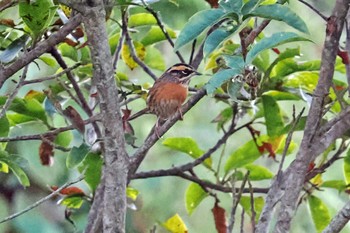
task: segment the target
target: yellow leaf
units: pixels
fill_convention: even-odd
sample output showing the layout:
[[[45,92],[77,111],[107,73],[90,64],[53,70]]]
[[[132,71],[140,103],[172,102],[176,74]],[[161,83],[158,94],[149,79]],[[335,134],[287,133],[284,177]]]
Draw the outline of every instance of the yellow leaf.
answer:
[[[319,174],[317,175],[313,178],[309,181],[316,186],[320,186],[323,182],[322,176],[323,175]]]
[[[178,214],[176,214],[170,218],[165,222],[162,224],[166,229],[172,233],[187,233],[188,231],[188,230],[185,224],[181,218]]]
[[[8,173],[9,171],[9,167],[6,163],[2,162],[0,162],[0,172]]]
[[[137,64],[132,57],[129,48],[125,43],[122,48],[122,51],[121,56],[123,60],[131,70],[137,67],[138,66]],[[136,53],[137,57],[141,60],[144,60],[146,54],[146,50],[142,43],[135,41],[133,43]]]

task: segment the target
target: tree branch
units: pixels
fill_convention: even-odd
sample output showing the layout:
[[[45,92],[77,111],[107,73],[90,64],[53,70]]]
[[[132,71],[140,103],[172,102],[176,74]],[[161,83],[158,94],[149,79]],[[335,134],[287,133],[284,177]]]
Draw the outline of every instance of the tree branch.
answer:
[[[127,25],[128,19],[127,10],[123,10],[125,11],[122,11],[122,27],[123,33],[125,36],[125,42],[129,48],[130,54],[133,60],[154,80],[155,80],[158,78],[144,62],[143,63],[139,57],[138,57],[133,44],[132,40],[128,31]]]
[[[76,27],[80,25],[82,18],[81,14],[78,14],[71,18],[67,24],[63,25],[61,29],[57,32],[52,34],[49,38],[37,44],[37,46],[32,50],[26,53],[25,53],[14,62],[7,66],[0,69],[0,89],[1,89],[5,81],[19,70],[43,54],[48,51],[54,46],[63,41],[68,34],[72,32]]]
[[[319,81],[315,90],[307,121],[304,132],[304,136],[296,159],[281,176],[274,180],[272,187],[266,198],[266,203],[260,218],[257,228],[257,233],[267,232],[269,221],[275,205],[280,199],[281,203],[277,216],[278,217],[274,232],[285,232],[289,231],[292,218],[297,207],[299,194],[302,189],[308,167],[311,161],[328,146],[322,143],[330,143],[337,135],[332,136],[328,135],[320,135],[320,126],[323,115],[324,99],[327,95],[332,84],[334,69],[335,59],[338,53],[339,39],[342,32],[344,22],[349,6],[349,0],[337,0],[331,17],[329,19],[327,24],[326,37],[322,57]],[[341,133],[338,127],[332,128],[337,134]],[[346,126],[350,122],[345,122]],[[323,141],[319,141],[320,137]]]
[[[112,60],[105,23],[105,11],[103,1],[94,1],[94,6],[90,6],[86,5],[82,12],[85,31],[89,42],[94,71],[93,72],[93,78],[97,88],[102,118],[103,130],[102,136],[103,142],[103,152],[104,158],[103,175],[100,184],[104,189],[95,196],[96,200],[90,210],[89,220],[102,207],[102,231],[105,232],[125,232],[126,194],[127,179],[129,162],[127,153],[125,149],[125,142],[123,126],[120,110],[117,85],[115,81]],[[99,225],[99,220],[93,220],[96,221],[94,225]]]
[[[69,131],[67,130],[72,130],[76,129],[76,127],[72,125],[70,125],[68,126],[59,128],[48,131],[44,133],[38,134],[26,135],[11,137],[0,137],[0,142],[22,141],[31,140],[42,140],[42,137],[47,137],[53,135],[57,135],[62,132]],[[94,116],[86,120],[84,120],[84,124],[89,124],[93,122],[95,122],[100,119],[100,116],[98,115],[96,116]]]
[[[84,179],[84,176],[81,176],[75,180],[67,183],[62,186],[47,196],[39,200],[21,211],[20,211],[5,218],[1,220],[0,219],[0,224],[13,219],[35,208],[44,202],[50,199],[55,196],[61,191],[66,188],[74,184],[79,182]]]
[[[346,204],[333,218],[328,226],[324,229],[322,233],[337,233],[341,231],[343,229],[350,219],[350,201],[346,203]]]

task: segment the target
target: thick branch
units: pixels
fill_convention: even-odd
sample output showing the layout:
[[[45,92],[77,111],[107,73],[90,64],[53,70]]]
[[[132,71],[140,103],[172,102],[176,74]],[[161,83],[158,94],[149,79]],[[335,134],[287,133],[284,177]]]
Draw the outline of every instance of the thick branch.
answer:
[[[335,59],[337,55],[339,43],[339,39],[342,32],[344,22],[349,6],[349,0],[337,0],[331,16],[328,21],[324,46],[322,57],[319,81],[314,93],[312,103],[304,132],[304,136],[296,159],[283,174],[275,180],[272,186],[275,190],[269,193],[266,199],[266,203],[271,203],[270,208],[264,208],[256,232],[267,232],[270,217],[277,200],[282,200],[278,214],[277,212],[278,220],[274,232],[287,232],[290,228],[291,221],[296,209],[300,192],[303,186],[308,166],[312,160],[328,146],[325,142],[330,143],[340,136],[341,130],[337,131],[336,135],[328,135],[332,132],[326,132],[327,135],[321,135],[320,128],[321,121],[323,114],[324,98],[328,96],[329,90],[332,84],[334,69]],[[338,127],[333,128],[334,133]],[[320,142],[320,138],[325,141]],[[346,121],[343,124],[348,125]]]
[[[336,216],[334,216],[330,223],[323,231],[323,233],[337,233],[341,231],[343,229],[350,219],[350,202],[347,202],[345,206],[338,212]]]
[[[103,228],[99,230],[106,232],[125,232],[126,196],[126,191],[128,168],[128,157],[125,148],[124,132],[120,112],[120,108],[118,98],[118,92],[114,76],[114,72],[112,62],[112,57],[110,51],[105,23],[105,11],[102,1],[95,1],[93,7],[87,6],[82,13],[87,36],[89,42],[94,71],[93,78],[96,84],[99,97],[102,120],[104,130],[102,136],[103,136],[104,156],[103,178],[100,186],[104,187],[103,192],[97,192],[104,197],[98,196],[97,195],[89,214],[95,214],[98,209],[103,208],[102,216]],[[88,220],[92,220],[91,215]]]

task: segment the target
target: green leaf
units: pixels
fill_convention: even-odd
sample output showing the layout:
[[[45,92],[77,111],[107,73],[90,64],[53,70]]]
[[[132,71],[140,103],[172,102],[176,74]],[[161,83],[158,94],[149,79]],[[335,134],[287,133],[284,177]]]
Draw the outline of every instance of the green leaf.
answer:
[[[9,63],[13,61],[18,55],[23,48],[25,48],[25,47],[29,40],[29,36],[26,34],[25,34],[20,37],[14,40],[11,44],[7,46],[5,50],[3,50],[0,54],[0,62],[3,63]]]
[[[246,2],[243,6],[241,11],[243,16],[244,15],[245,15],[251,12],[258,4],[260,0],[250,0]]]
[[[272,97],[267,95],[263,95],[262,98],[263,105],[264,109],[265,125],[266,125],[267,131],[268,136],[273,138],[274,137],[279,136],[281,131],[284,127],[283,118],[281,111],[276,100]]]
[[[117,47],[119,43],[120,37],[120,33],[114,33],[113,35],[109,37],[109,44],[111,52],[111,54],[114,54]]]
[[[286,76],[295,72],[302,71],[318,71],[320,68],[320,60],[316,60],[304,62],[298,62],[291,58],[287,58],[282,61],[278,62],[278,64],[274,66],[270,74],[270,77],[277,78],[285,77]]]
[[[277,64],[281,61],[290,58],[294,58],[296,56],[300,56],[300,49],[299,47],[297,48],[289,49],[288,47],[286,50],[279,54],[277,58],[273,61],[266,71],[265,74],[265,76],[270,76],[270,74],[272,70],[275,66]]]
[[[63,147],[68,147],[73,139],[73,136],[71,131],[67,131],[59,133],[55,139],[54,143]]]
[[[43,107],[40,102],[36,99],[35,98],[27,99],[15,98],[11,104],[9,108],[9,110],[37,119],[39,119],[46,123],[47,121],[46,113]],[[0,106],[5,104],[7,97],[1,96],[0,99]]]
[[[236,25],[233,30],[227,30],[223,28],[220,28],[214,31],[206,38],[204,46],[203,51],[205,57],[209,56],[219,45],[229,37],[236,31],[238,27]]]
[[[126,193],[127,197],[134,201],[137,199],[139,192],[139,191],[131,187],[127,187]]]
[[[79,165],[84,159],[87,155],[90,150],[90,148],[87,144],[83,143],[78,147],[73,147],[70,152],[68,156],[67,155],[66,164],[67,168],[69,168],[71,169]]]
[[[297,95],[289,92],[285,92],[273,90],[265,92],[264,91],[264,95],[266,95],[271,97],[275,100],[277,101],[284,100],[300,100],[301,98]]]
[[[257,42],[247,54],[246,59],[246,64],[250,64],[258,54],[267,49],[269,49],[285,43],[296,41],[310,41],[310,40],[303,37],[301,37],[297,34],[292,32],[280,32],[274,34],[270,37],[266,37]]]
[[[256,8],[249,13],[246,17],[256,16],[269,19],[281,21],[298,30],[305,33],[309,33],[308,29],[304,21],[295,13],[287,6],[279,4],[275,4],[271,5],[262,5]]]
[[[295,131],[301,131],[305,129],[305,126],[307,118],[305,115],[305,117],[301,117],[294,130]],[[294,124],[294,122],[291,122],[291,123],[285,126],[281,131],[281,135],[284,134],[288,134]]]
[[[15,125],[27,122],[36,120],[35,118],[27,116],[22,114],[15,113],[13,114],[7,114],[7,116],[11,126],[15,126]]]
[[[141,42],[144,46],[147,46],[167,39],[164,34],[162,30],[157,26],[152,26],[151,28],[142,39]],[[166,26],[166,30],[170,38],[176,38],[176,33],[171,29],[167,27]]]
[[[47,65],[51,67],[55,67],[57,64],[56,60],[51,57],[44,55],[42,56],[40,56],[39,59],[45,63]]]
[[[344,180],[327,180],[329,181],[324,181],[321,185],[321,187],[327,188],[331,188],[336,189],[341,192],[342,191],[344,191],[347,187],[347,185]]]
[[[226,173],[234,169],[242,167],[253,162],[261,156],[261,154],[258,149],[254,141],[252,140],[251,140],[238,148],[238,149],[231,154],[226,163],[224,168]]]
[[[205,86],[207,93],[207,94],[211,94],[218,88],[227,81],[236,76],[242,73],[242,70],[238,69],[224,69],[214,74],[212,77]]]
[[[10,125],[8,120],[6,116],[6,114],[1,118],[0,119],[0,137],[4,137],[8,136],[10,129]]]
[[[22,167],[27,166],[28,162],[27,160],[19,156],[14,155],[10,155],[5,151],[0,151],[0,162],[4,163],[8,165],[10,169],[14,174],[23,187],[27,187],[30,186],[30,182],[27,175],[26,174],[22,168]]]
[[[267,179],[270,179],[274,177],[274,175],[271,171],[266,168],[265,167],[253,164],[249,164],[243,167],[249,171],[250,171],[249,175],[249,179],[253,181],[263,180]]]
[[[244,85],[244,83],[243,81],[235,80],[230,81],[232,82],[228,82],[227,88],[227,92],[231,98],[232,99],[235,101],[237,100],[240,95],[241,97],[241,91]]]
[[[183,152],[191,156],[191,157],[196,159],[203,155],[204,151],[199,148],[197,142],[192,139],[193,138],[188,137],[185,137],[181,138],[168,138],[163,141],[163,145],[175,150]],[[204,161],[204,165],[209,168],[211,168],[212,162],[211,158],[209,158]]]
[[[82,163],[78,166],[78,169],[80,173],[85,172],[84,174],[85,178],[84,179],[85,181],[89,186],[93,193],[96,189],[100,181],[102,167],[103,161],[100,155],[95,153],[89,152],[86,156]]]
[[[4,115],[1,119],[0,117],[0,137],[7,137],[9,133],[10,129],[10,124],[8,119],[5,113]],[[4,143],[0,143],[0,149],[5,149],[7,144],[6,142],[2,142]]]
[[[259,219],[262,209],[264,205],[264,198],[262,197],[256,197],[252,200],[254,200],[254,210],[256,214],[255,221],[257,222]],[[247,196],[242,196],[239,203],[241,203],[240,204],[248,215],[251,217],[252,216],[251,205],[251,198]]]
[[[157,24],[156,18],[151,14],[149,13],[137,13],[139,14],[134,14],[129,17],[128,24],[129,27],[133,27],[149,25],[153,25]]]
[[[226,66],[227,66],[233,69],[237,69],[242,71],[244,69],[245,65],[245,63],[242,56],[233,56],[223,55],[222,58],[224,59]]]
[[[204,198],[208,196],[208,193],[204,190],[203,190],[201,186],[196,183],[191,183],[188,187],[186,191],[185,196],[186,209],[189,215],[191,215],[193,212],[198,206]]]
[[[144,62],[151,68],[163,71],[165,70],[166,66],[163,55],[158,49],[152,46],[147,46],[146,49],[146,55],[144,59]]]
[[[257,55],[252,62],[253,65],[257,67],[257,68],[265,73],[268,68],[270,64],[270,51],[268,50],[264,50]]]
[[[61,43],[58,47],[59,51],[60,51],[62,56],[72,59],[74,61],[78,61],[78,56],[77,49],[76,49],[73,47],[65,43]]]
[[[180,33],[175,43],[174,50],[176,51],[180,49],[182,47],[189,42],[193,40],[197,37],[207,28],[212,25],[216,22],[223,16],[225,15],[225,12],[221,9],[211,9],[207,10],[201,11],[192,16],[189,20],[185,25],[183,29]]]
[[[66,206],[69,209],[79,209],[82,205],[84,201],[83,197],[79,196],[67,196],[69,197],[65,197],[62,201],[61,204]]]
[[[319,73],[318,72],[308,71],[301,71],[303,72],[298,72],[291,75],[287,77],[286,78],[284,82],[284,87],[288,87],[297,89],[301,88],[306,91],[312,93],[316,87],[318,81],[319,75]]]
[[[343,169],[345,180],[347,185],[350,184],[350,148],[347,152],[346,156],[344,158]]]
[[[243,1],[241,0],[236,0],[232,1],[233,0],[229,1],[221,1],[219,2],[220,6],[226,10],[226,11],[231,13],[232,12],[236,13],[238,15],[242,14],[241,13],[241,9],[243,5]]]
[[[317,232],[322,232],[322,231],[329,223],[331,219],[327,206],[324,204],[322,200],[312,195],[308,198],[309,207],[311,212],[312,218],[316,228]]]
[[[52,0],[38,0],[34,1],[20,1],[19,6],[19,12],[20,16],[25,24],[30,30],[35,39],[44,32],[44,31],[51,23],[55,14],[57,7],[53,5]]]

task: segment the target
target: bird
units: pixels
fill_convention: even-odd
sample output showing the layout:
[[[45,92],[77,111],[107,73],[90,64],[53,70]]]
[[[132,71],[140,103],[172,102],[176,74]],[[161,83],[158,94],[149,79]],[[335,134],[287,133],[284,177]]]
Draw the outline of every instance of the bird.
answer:
[[[132,120],[144,114],[149,113],[157,115],[157,121],[155,127],[155,132],[159,139],[158,129],[160,124],[174,115],[179,111],[181,119],[183,119],[181,108],[187,97],[188,93],[188,86],[192,77],[196,75],[202,75],[196,69],[189,65],[185,63],[177,63],[169,68],[157,79],[153,85],[149,90],[147,100],[147,107],[144,109],[132,115],[128,118],[128,121]]]

